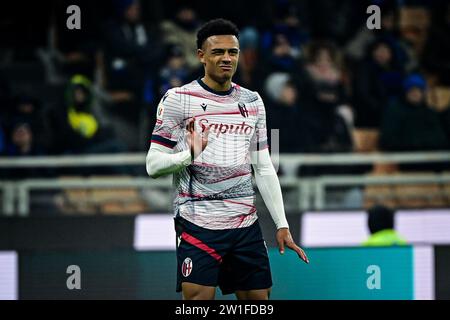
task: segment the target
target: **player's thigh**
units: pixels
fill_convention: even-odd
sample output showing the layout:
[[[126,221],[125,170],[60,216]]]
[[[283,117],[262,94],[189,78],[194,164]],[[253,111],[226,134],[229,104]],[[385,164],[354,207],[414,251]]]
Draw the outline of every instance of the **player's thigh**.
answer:
[[[224,245],[221,242],[221,238],[217,237],[216,233],[205,229],[201,229],[185,222],[185,225],[177,228],[177,234],[180,238],[177,244],[177,291],[184,291],[182,284],[187,283],[198,285],[198,287],[194,286],[189,286],[189,291],[186,295],[186,297],[196,296],[202,287],[216,287],[218,284],[218,278],[224,249]]]
[[[215,292],[216,288],[211,286],[205,286],[193,283],[186,282],[182,282],[182,292],[183,300],[213,300],[215,297]]]
[[[268,300],[270,296],[271,288],[266,288],[268,289],[245,290],[237,290],[235,293],[238,300]]]
[[[255,225],[247,229],[243,229],[240,233],[236,232],[236,245],[226,258],[222,269],[219,275],[219,285],[223,293],[235,293],[238,291],[243,291],[264,290],[252,292],[252,298],[258,293],[258,297],[266,290],[272,287],[272,282],[270,266],[268,254],[259,226]]]

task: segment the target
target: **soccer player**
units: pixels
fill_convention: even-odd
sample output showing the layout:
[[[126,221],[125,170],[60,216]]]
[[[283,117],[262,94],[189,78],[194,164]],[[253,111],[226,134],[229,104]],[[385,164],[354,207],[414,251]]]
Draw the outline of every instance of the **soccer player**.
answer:
[[[231,82],[239,60],[239,31],[232,22],[222,19],[216,19],[204,24],[197,34],[197,55],[205,70],[205,76],[183,86],[170,89],[162,98],[157,110],[157,118],[146,160],[147,173],[153,178],[173,174],[176,195],[174,200],[175,226],[177,237],[177,292],[182,291],[183,299],[214,299],[216,286],[220,286],[223,294],[235,293],[238,299],[268,300],[272,282],[267,250],[257,218],[251,168],[253,167],[257,186],[277,228],[276,237],[281,255],[287,247],[295,251],[302,260],[309,263],[305,252],[293,241],[285,214],[280,184],[268,152],[265,112],[263,101],[257,92],[251,91]]]

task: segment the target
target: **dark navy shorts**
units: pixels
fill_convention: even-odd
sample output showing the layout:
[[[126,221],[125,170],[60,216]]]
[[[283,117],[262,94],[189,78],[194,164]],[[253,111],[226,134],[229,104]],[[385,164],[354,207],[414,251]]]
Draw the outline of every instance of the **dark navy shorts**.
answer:
[[[271,288],[272,284],[271,274],[267,250],[258,221],[248,227],[222,230],[211,230],[199,227],[179,217],[174,220],[177,237],[177,286],[176,291],[180,293],[182,281],[207,286],[220,287],[223,294],[229,294],[239,290],[250,290]]]

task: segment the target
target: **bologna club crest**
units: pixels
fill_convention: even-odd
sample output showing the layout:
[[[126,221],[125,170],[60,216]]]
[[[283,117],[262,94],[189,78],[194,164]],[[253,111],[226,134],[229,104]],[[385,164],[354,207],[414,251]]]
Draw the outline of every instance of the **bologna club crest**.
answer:
[[[248,117],[248,111],[244,103],[240,102],[238,104],[239,110],[242,116],[244,117]]]
[[[183,262],[181,268],[182,273],[184,277],[188,277],[191,273],[193,268],[193,264],[191,259],[188,256]]]

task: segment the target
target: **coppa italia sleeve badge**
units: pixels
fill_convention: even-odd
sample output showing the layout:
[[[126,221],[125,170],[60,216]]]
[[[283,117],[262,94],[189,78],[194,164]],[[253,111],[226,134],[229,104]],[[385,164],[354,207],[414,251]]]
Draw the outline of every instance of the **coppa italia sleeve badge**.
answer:
[[[164,108],[161,102],[158,106],[157,111],[157,119],[161,120],[163,116],[164,110]]]

